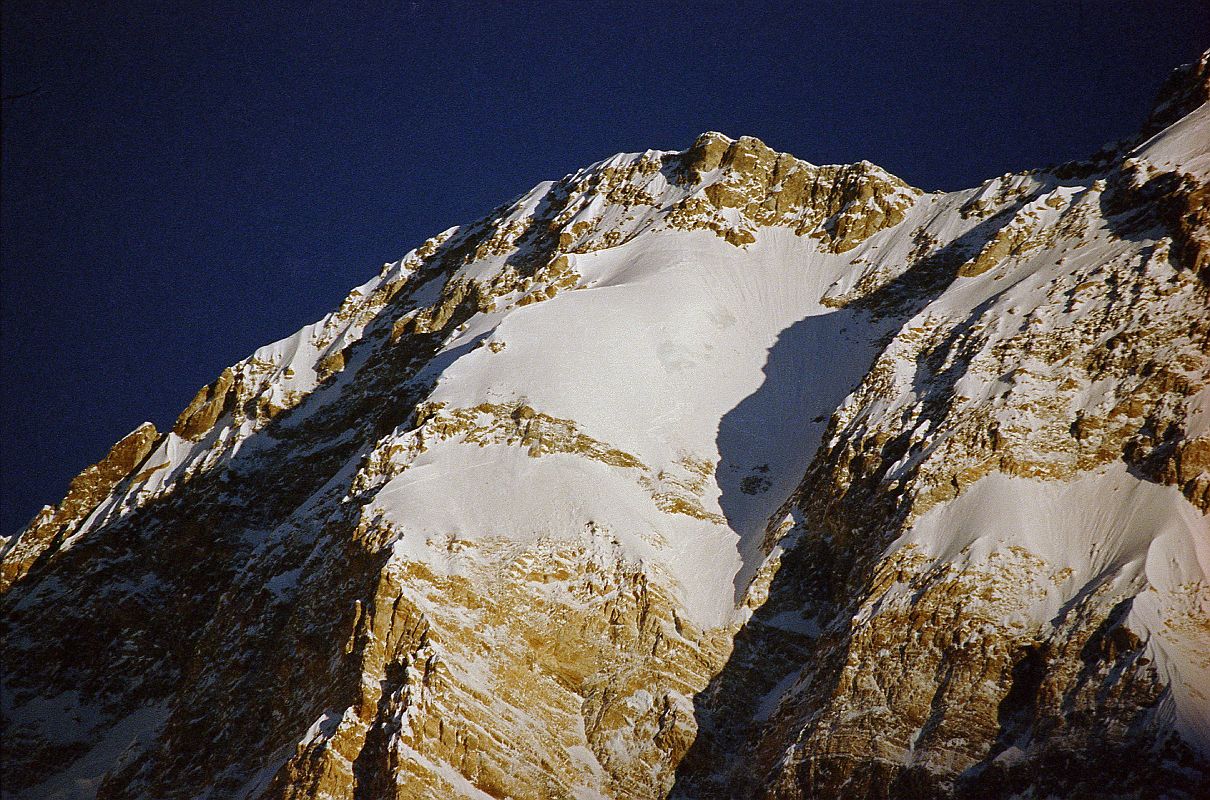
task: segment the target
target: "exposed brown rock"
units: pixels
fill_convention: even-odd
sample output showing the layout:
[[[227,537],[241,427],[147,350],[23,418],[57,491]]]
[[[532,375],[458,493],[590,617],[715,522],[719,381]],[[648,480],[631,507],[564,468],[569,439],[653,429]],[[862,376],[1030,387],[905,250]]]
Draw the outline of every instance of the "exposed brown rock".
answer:
[[[87,518],[97,506],[109,496],[120,482],[135,472],[160,439],[154,424],[148,422],[141,425],[114,445],[103,459],[84,470],[72,480],[64,498],[57,507],[45,507],[5,551],[0,562],[0,594],[8,591],[11,586],[22,578],[44,554],[49,554]]]
[[[337,351],[326,356],[319,361],[316,365],[316,375],[318,380],[322,382],[326,380],[333,375],[343,370],[345,366],[345,356],[344,351]]]
[[[231,391],[236,379],[230,367],[226,368],[214,382],[202,388],[178,418],[173,428],[173,432],[185,439],[196,440],[201,439],[214,425],[223,414],[231,410],[233,398]]]
[[[757,138],[745,137],[732,141],[718,133],[705,133],[683,156],[682,167],[690,184],[700,184],[717,170],[722,173],[703,186],[702,194],[690,196],[673,209],[666,221],[674,228],[711,230],[738,247],[756,241],[751,230],[759,226],[791,227],[798,234],[820,239],[826,249],[836,253],[846,252],[876,232],[897,225],[921,193],[868,162],[851,165],[818,167],[772,150]],[[740,209],[747,225],[735,229],[719,211],[723,209]]]

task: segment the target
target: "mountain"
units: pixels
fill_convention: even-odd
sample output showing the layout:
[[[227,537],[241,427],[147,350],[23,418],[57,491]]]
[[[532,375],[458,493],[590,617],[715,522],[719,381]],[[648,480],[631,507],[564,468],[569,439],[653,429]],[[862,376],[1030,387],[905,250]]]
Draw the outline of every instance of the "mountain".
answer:
[[[3,794],[12,798],[913,798],[1210,796],[1210,103],[1210,52],[1173,75],[1141,136],[1083,162],[997,177],[964,192],[922,192],[871,163],[819,167],[749,139],[705,133],[686,151],[621,154],[530,191],[475,223],[442,231],[359,287],[330,315],[221,372],[165,432],[140,425],[3,547]]]

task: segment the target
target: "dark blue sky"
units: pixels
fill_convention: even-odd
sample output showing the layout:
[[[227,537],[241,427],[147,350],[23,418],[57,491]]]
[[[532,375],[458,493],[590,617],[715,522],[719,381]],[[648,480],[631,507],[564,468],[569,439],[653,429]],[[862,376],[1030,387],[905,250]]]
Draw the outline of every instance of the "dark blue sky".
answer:
[[[333,309],[347,291],[436,231],[471,220],[533,185],[619,151],[685,148],[703,129],[751,135],[817,164],[871,159],[922,188],[962,188],[999,173],[1081,157],[1137,129],[1163,76],[1210,44],[1210,15],[1200,2],[973,3],[391,3],[351,12],[344,3],[108,3],[6,1],[3,5],[3,92],[38,92],[3,104],[1,531],[13,532],[43,503],[59,501],[70,478],[145,418],[167,427],[196,391],[225,366]]]

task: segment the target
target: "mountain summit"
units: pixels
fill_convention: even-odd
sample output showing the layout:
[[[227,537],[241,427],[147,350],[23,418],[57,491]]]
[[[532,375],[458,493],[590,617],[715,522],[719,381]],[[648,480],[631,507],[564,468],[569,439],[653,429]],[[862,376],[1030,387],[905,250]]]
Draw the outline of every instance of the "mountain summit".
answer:
[[[816,166],[747,138],[704,133],[686,151],[621,154],[534,189],[473,224],[446,230],[384,268],[325,318],[233,365],[200,391],[168,432],[140,425],[2,548],[5,798],[577,798],[1204,797],[1210,788],[1210,342],[1210,53],[1174,76],[1140,140],[1077,164],[1001,176],[962,192],[922,192],[871,163]]]

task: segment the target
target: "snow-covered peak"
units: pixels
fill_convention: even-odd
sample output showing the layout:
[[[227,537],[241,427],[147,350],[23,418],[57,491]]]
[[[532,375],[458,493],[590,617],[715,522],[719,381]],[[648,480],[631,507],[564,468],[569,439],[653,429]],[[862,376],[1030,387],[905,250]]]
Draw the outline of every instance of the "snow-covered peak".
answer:
[[[1206,106],[1169,121],[1132,152],[1079,167],[1001,176],[966,191],[924,194],[871,163],[816,166],[748,138],[705,132],[686,150],[620,154],[534,188],[473,223],[448,229],[383,268],[329,315],[228,368],[189,404],[170,433],[138,428],[4,550],[6,661],[53,665],[5,677],[5,721],[40,772],[16,790],[33,798],[99,785],[108,796],[387,797],[395,785],[418,797],[744,797],[775,786],[818,797],[907,785],[919,794],[985,796],[1040,780],[1037,765],[1093,763],[1094,776],[1067,770],[1034,794],[1079,795],[1109,769],[1131,787],[1205,779],[1206,718],[1210,468],[1205,188]]]

